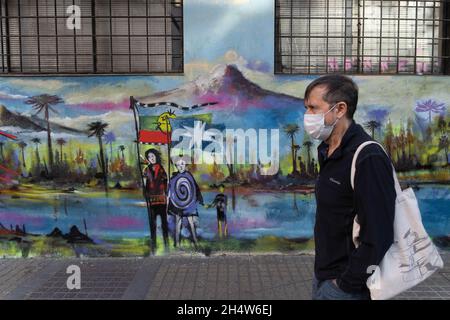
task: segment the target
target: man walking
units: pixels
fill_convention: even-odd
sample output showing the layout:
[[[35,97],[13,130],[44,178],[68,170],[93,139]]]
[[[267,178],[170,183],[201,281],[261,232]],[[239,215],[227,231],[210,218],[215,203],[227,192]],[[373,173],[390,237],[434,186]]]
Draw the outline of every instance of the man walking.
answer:
[[[350,175],[353,156],[359,145],[372,139],[353,119],[358,100],[358,87],[350,78],[340,75],[327,75],[313,81],[305,91],[305,107],[304,126],[307,133],[312,137],[322,141],[318,148],[318,157],[320,172],[316,184],[316,199],[317,203],[316,222],[314,231],[315,245],[315,262],[312,298],[319,300],[365,300],[371,298],[366,282],[373,267],[378,265],[393,242],[393,226],[396,196],[391,161],[380,146],[373,144],[366,146],[357,158],[354,191],[351,186]],[[360,244],[356,249],[352,240],[352,231],[355,215],[358,215],[358,221],[361,227],[359,237]]]

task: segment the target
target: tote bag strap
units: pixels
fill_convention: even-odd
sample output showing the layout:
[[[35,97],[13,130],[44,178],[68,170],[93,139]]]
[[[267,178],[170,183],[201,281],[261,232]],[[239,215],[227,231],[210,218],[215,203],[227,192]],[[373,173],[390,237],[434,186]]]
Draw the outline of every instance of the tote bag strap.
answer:
[[[370,144],[375,144],[379,145],[386,154],[388,157],[390,159],[388,154],[386,152],[382,145],[375,141],[367,141],[363,143],[357,148],[352,160],[351,171],[351,184],[353,191],[354,189],[354,182],[356,170],[356,161],[359,154],[364,147]],[[395,187],[395,188],[397,196],[399,196],[402,192],[393,164],[391,162],[392,168]],[[370,184],[370,181],[366,182]]]

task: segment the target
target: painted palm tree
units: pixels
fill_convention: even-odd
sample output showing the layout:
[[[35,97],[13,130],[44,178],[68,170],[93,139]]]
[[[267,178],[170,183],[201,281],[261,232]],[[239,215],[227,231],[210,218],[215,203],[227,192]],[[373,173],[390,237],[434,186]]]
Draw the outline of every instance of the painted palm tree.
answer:
[[[446,121],[443,114],[442,114],[439,116],[437,128],[440,132],[442,134],[446,133],[447,127],[450,126],[450,121],[448,125]]]
[[[411,162],[412,158],[412,146],[414,145],[415,139],[414,133],[413,130],[413,122],[411,118],[408,118],[406,133],[406,141],[408,148],[408,158]]]
[[[390,158],[392,158],[392,157],[394,142],[395,137],[394,136],[392,124],[391,120],[389,119],[386,125],[385,132],[384,144],[386,147]]]
[[[449,139],[447,134],[442,134],[439,141],[439,148],[444,151],[445,155],[446,163],[447,166],[449,164],[448,151],[449,146],[450,144]]]
[[[39,144],[41,144],[41,140],[38,138],[33,138],[31,141],[35,144],[36,162],[37,166],[40,167],[40,159],[39,148]]]
[[[377,121],[373,120],[369,121],[364,124],[365,128],[371,131],[371,136],[373,140],[374,138],[375,130],[379,128],[381,125],[381,123]]]
[[[292,160],[293,168],[292,173],[298,173],[296,160],[295,155],[295,135],[299,132],[300,128],[297,124],[286,124],[283,129],[286,134],[291,140],[291,146]]]
[[[103,138],[106,144],[109,144],[110,148],[110,162],[112,162],[113,156],[113,144],[116,140],[116,137],[114,133],[110,131],[111,132],[106,133]]]
[[[307,152],[307,171],[308,173],[312,173],[311,158],[311,149],[313,145],[314,144],[310,141],[308,140],[304,142],[303,145],[306,148]]]
[[[4,142],[2,141],[0,141],[0,153],[1,161],[3,162],[5,161],[4,154]]]
[[[103,177],[105,187],[106,191],[108,189],[107,184],[107,170],[103,148],[103,137],[105,134],[105,130],[108,126],[108,124],[100,121],[96,121],[88,124],[88,129],[89,133],[88,137],[92,137],[94,136],[98,138],[100,159],[101,169],[102,169]]]
[[[58,140],[56,141],[60,148],[60,161],[62,164],[63,160],[63,146],[68,142],[64,139],[62,138],[58,138],[60,139],[56,139]]]
[[[406,130],[404,126],[402,124],[400,131],[399,140],[402,152],[402,159],[404,160],[406,159],[406,155],[407,139]]]
[[[75,163],[79,166],[80,170],[83,164],[86,165],[87,162],[84,156],[84,152],[83,152],[80,147],[77,152],[76,150]]]
[[[395,145],[395,150],[397,162],[397,165],[400,165],[401,162],[401,158],[400,153],[402,140],[401,140],[400,136],[394,136],[393,143],[394,147]]]
[[[18,144],[19,148],[21,149],[22,157],[22,163],[24,168],[26,168],[25,159],[25,149],[27,145],[25,142],[21,141]]]
[[[41,94],[43,95],[34,96],[25,101],[25,103],[32,105],[36,111],[36,115],[44,111],[44,117],[47,123],[47,134],[48,156],[48,160],[50,168],[50,171],[53,165],[53,154],[51,136],[51,131],[49,117],[49,111],[57,113],[51,106],[58,104],[63,103],[63,100],[59,97],[55,95]]]
[[[296,159],[295,163],[296,161],[296,168],[297,166],[297,161],[298,157],[297,156],[301,148],[301,146],[296,144],[294,146],[294,158]]]
[[[120,145],[119,148],[120,151],[122,156],[122,160],[125,161],[125,158],[124,153],[125,147],[124,145]]]
[[[383,124],[386,118],[389,114],[389,112],[388,108],[384,107],[380,107],[374,106],[367,112],[368,118],[375,120]]]
[[[446,108],[445,103],[440,103],[434,100],[430,99],[429,100],[421,101],[417,103],[415,110],[417,112],[424,112],[422,113],[428,112],[428,119],[429,125],[431,125],[432,115],[432,113],[437,113],[442,114],[445,110]]]

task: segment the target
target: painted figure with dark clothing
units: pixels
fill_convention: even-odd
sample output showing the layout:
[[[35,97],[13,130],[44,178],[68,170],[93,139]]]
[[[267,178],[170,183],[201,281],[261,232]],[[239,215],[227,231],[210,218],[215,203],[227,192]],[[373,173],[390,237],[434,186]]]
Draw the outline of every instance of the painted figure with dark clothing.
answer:
[[[181,158],[176,162],[177,172],[174,172],[169,183],[168,200],[168,208],[169,214],[175,215],[175,233],[174,238],[176,246],[180,245],[180,240],[183,217],[187,220],[194,245],[197,247],[198,243],[196,227],[196,221],[198,217],[197,204],[203,205],[203,198],[200,189],[193,176],[190,172],[186,170],[186,161]]]
[[[219,238],[222,238],[223,234],[226,238],[228,235],[228,231],[226,211],[227,211],[227,203],[228,199],[226,195],[224,193],[224,186],[222,183],[219,187],[219,194],[217,194],[211,204],[207,205],[206,208],[215,207],[217,212],[217,226],[218,230]]]
[[[167,198],[166,194],[167,190],[167,175],[161,163],[161,156],[159,151],[155,149],[148,149],[145,154],[145,158],[149,164],[144,168],[143,173],[145,186],[145,190],[144,192],[146,200],[149,204],[149,215],[152,253],[154,253],[156,249],[156,239],[157,217],[160,216],[162,232],[165,246],[168,247],[168,233],[167,210]]]

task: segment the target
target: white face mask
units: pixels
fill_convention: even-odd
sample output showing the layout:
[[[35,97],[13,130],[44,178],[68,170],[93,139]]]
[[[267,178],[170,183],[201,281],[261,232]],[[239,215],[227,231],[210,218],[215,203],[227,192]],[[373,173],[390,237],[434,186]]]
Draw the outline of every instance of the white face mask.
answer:
[[[327,114],[335,108],[337,104],[335,104],[330,110],[325,113],[317,114],[304,114],[304,127],[306,131],[312,138],[324,141],[329,138],[339,118],[337,118],[335,122],[331,125],[325,125],[325,115]]]

